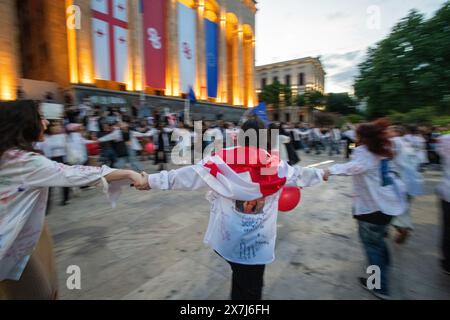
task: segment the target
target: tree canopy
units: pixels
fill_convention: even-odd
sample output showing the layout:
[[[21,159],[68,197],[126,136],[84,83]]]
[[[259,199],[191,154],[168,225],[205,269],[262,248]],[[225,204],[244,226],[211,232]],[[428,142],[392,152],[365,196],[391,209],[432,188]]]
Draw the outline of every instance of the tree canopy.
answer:
[[[427,21],[422,14],[413,10],[395,26],[388,37],[369,49],[366,60],[359,65],[360,73],[355,82],[355,93],[359,99],[367,98],[367,110],[369,117],[375,117],[384,116],[394,112],[404,113],[416,108],[427,106],[432,106],[441,111],[450,112],[450,1],[447,1],[436,14]]]

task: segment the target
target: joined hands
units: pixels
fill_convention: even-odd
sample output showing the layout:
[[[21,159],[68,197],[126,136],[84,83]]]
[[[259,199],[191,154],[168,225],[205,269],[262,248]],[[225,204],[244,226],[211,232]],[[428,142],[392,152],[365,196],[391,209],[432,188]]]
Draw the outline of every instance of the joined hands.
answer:
[[[133,182],[133,187],[140,191],[146,191],[151,190],[151,188],[148,181],[148,174],[144,172],[140,173],[140,174],[136,172],[132,172],[130,176],[130,178]]]

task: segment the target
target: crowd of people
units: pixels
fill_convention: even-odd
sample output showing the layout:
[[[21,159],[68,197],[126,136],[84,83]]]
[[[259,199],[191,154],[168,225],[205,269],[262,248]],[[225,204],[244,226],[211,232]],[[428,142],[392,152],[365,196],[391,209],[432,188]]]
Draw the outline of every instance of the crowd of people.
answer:
[[[4,103],[0,108],[1,138],[0,157],[0,200],[3,205],[0,218],[0,233],[4,242],[0,248],[0,297],[36,297],[56,298],[56,293],[52,249],[44,221],[49,187],[64,187],[63,205],[67,203],[69,196],[68,188],[78,188],[100,182],[111,186],[106,190],[117,192],[116,183],[132,184],[139,190],[184,190],[209,189],[208,199],[211,203],[211,215],[205,241],[220,256],[230,264],[232,271],[232,299],[261,299],[265,266],[274,260],[278,201],[284,186],[308,187],[330,180],[331,175],[352,176],[354,185],[353,214],[358,223],[359,234],[369,265],[379,266],[381,273],[381,286],[370,291],[380,299],[389,299],[391,295],[389,278],[390,256],[385,240],[388,225],[393,225],[398,231],[396,243],[404,243],[414,228],[410,212],[411,202],[424,193],[422,172],[430,162],[440,163],[445,174],[438,194],[443,208],[443,270],[450,274],[450,134],[438,136],[434,130],[391,124],[385,119],[353,126],[320,128],[305,124],[273,123],[269,125],[269,136],[275,130],[280,133],[275,143],[270,139],[268,145],[261,147],[260,139],[239,141],[239,132],[263,131],[268,127],[256,117],[245,119],[242,123],[204,122],[199,133],[194,126],[171,114],[154,113],[151,118],[140,119],[121,108],[102,108],[85,104],[67,110],[64,119],[47,121],[32,101]],[[212,143],[222,146],[213,154],[204,154],[200,162],[188,162],[180,168],[169,171],[170,151],[177,144],[183,150],[190,150],[199,142],[203,151]],[[324,169],[306,168],[299,166],[301,151],[318,154],[326,152],[330,155],[339,154],[344,148],[351,161]],[[159,167],[156,174],[143,173],[143,161],[150,159]],[[244,163],[230,161],[243,154]],[[180,134],[181,130],[190,132],[188,141],[184,141],[186,134]],[[367,288],[367,279],[360,278],[361,284]],[[256,153],[256,163],[249,161]],[[38,250],[43,244],[47,244],[46,249]],[[123,170],[127,165],[133,170]]]

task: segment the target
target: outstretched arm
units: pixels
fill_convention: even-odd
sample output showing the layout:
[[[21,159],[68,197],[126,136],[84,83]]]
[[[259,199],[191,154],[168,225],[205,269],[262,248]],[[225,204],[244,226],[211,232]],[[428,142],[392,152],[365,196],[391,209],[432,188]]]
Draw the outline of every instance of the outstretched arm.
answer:
[[[39,187],[78,187],[95,184],[99,182],[104,178],[108,182],[123,180],[128,180],[138,186],[142,185],[142,175],[128,170],[116,170],[105,166],[101,167],[75,166],[69,166],[49,160],[43,156],[36,154],[30,154],[20,160],[22,163],[22,178],[24,185]]]
[[[335,175],[348,176],[358,175],[363,173],[368,170],[371,166],[371,160],[364,156],[364,151],[360,149],[355,149],[354,153],[353,153],[351,161],[343,164],[339,164],[332,166],[325,171],[325,176]]]
[[[189,166],[180,169],[169,171],[163,171],[159,173],[150,175],[143,173],[145,184],[137,188],[140,190],[158,189],[159,190],[186,190],[184,191],[197,190],[203,188],[207,186],[203,179],[199,176],[197,172],[194,168],[196,166]]]

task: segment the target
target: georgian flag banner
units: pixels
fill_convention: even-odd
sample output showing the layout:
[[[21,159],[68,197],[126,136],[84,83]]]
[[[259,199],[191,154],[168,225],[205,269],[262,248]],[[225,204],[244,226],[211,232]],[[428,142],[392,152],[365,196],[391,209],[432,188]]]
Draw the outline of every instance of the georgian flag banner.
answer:
[[[94,50],[95,72],[96,78],[103,80],[108,80],[126,83],[128,78],[128,48],[129,44],[128,31],[128,0],[91,0],[92,18],[92,33]]]
[[[196,50],[196,11],[178,2],[178,34],[179,38],[178,49],[179,58],[180,78],[180,82],[182,93],[189,93],[190,87],[195,87],[196,75],[196,61],[197,57]]]
[[[289,167],[286,162],[280,160],[277,155],[271,154],[264,150],[253,147],[237,147],[225,149],[203,160],[201,164],[193,167],[197,173],[211,189],[226,198],[241,201],[251,201],[272,195],[280,191],[287,184],[287,178],[293,173],[289,171],[293,167]]]

